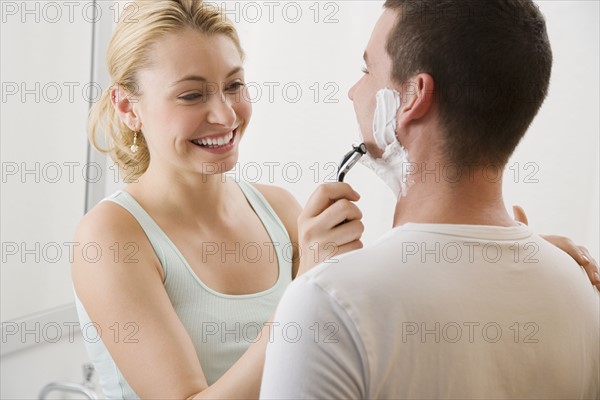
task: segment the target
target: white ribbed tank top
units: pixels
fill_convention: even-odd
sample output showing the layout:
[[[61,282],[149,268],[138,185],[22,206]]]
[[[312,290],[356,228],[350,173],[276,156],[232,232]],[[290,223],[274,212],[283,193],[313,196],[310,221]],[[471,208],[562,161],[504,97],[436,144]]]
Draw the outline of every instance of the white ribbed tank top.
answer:
[[[258,333],[275,311],[278,302],[291,279],[291,268],[292,248],[286,228],[262,194],[248,183],[238,182],[239,186],[266,229],[275,250],[267,249],[278,258],[279,276],[274,286],[262,292],[244,295],[229,295],[216,292],[205,285],[193,271],[180,252],[150,216],[129,193],[121,190],[102,200],[115,202],[125,208],[136,218],[152,245],[164,271],[164,286],[176,312],[191,338],[208,384],[212,384],[230,368],[257,339]],[[79,299],[75,296],[76,304],[87,350],[96,369],[105,396],[109,399],[139,399],[122,375],[101,339],[97,340],[97,332]],[[256,249],[249,249],[249,254],[256,255]],[[267,251],[264,244],[260,244],[261,251]]]

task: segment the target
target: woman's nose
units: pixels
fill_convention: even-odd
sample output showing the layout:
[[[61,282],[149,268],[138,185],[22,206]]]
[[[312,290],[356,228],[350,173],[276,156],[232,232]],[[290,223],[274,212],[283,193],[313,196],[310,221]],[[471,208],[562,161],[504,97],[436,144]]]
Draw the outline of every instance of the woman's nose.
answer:
[[[236,113],[232,106],[231,101],[228,97],[223,95],[221,92],[212,96],[211,100],[212,104],[210,105],[207,119],[209,123],[222,125],[228,127],[232,127],[236,120]]]
[[[354,93],[358,84],[358,82],[351,87],[348,93],[348,96],[351,101],[353,101],[354,95]]]

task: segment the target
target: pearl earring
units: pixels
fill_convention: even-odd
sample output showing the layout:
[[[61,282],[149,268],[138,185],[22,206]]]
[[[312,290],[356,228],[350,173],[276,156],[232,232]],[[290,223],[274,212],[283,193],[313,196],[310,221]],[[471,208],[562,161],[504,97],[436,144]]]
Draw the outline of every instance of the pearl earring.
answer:
[[[139,147],[137,144],[137,139],[138,131],[134,132],[133,144],[131,145],[130,149],[132,153],[137,153],[139,149]]]

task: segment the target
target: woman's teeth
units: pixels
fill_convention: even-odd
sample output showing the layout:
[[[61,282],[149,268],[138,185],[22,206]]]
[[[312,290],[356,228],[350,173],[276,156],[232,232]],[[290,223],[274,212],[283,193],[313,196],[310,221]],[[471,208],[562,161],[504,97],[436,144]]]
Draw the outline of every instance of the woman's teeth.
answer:
[[[203,138],[195,140],[192,142],[194,143],[201,146],[212,147],[218,147],[223,146],[229,143],[233,137],[233,132],[230,132],[230,133],[224,136],[217,138]]]

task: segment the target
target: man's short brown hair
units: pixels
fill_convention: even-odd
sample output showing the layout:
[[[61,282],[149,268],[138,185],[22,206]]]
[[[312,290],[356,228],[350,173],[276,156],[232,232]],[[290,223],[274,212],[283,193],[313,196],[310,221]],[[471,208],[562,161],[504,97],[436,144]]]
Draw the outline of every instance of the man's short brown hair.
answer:
[[[398,20],[388,39],[387,50],[393,62],[392,79],[401,84],[419,73],[428,73],[434,78],[435,94],[438,100],[440,121],[445,134],[443,143],[448,162],[460,165],[474,164],[481,165],[494,164],[500,166],[505,165],[539,110],[547,94],[552,66],[552,53],[547,34],[544,18],[532,0],[386,0],[385,7],[398,12]]]

